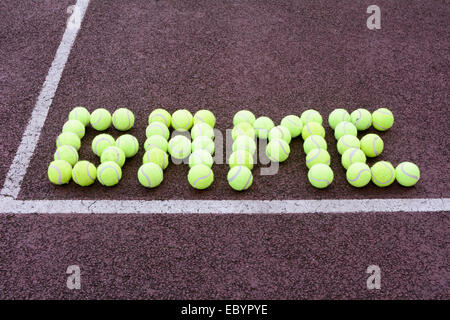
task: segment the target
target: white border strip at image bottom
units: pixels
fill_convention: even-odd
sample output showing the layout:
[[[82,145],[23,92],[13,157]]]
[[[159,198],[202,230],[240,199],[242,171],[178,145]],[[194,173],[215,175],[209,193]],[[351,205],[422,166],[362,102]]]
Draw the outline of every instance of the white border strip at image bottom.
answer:
[[[0,197],[0,213],[25,214],[69,214],[73,213],[88,214],[185,214],[193,213],[198,214],[239,214],[322,213],[393,212],[437,212],[450,210],[450,198],[418,199],[352,199],[314,200],[15,200],[8,197]]]

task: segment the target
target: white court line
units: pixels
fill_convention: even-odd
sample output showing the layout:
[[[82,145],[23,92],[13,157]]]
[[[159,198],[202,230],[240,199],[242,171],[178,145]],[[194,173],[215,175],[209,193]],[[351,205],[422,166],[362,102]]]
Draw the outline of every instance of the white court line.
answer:
[[[143,200],[20,200],[0,197],[0,213],[30,214],[68,214],[72,213],[91,214],[175,214],[179,213],[184,214],[192,213],[199,214],[209,214],[213,213],[224,214],[275,214],[280,213],[284,214],[321,213],[398,212],[427,212],[450,211],[450,198],[432,199],[372,199],[350,200],[243,200],[155,200],[149,201]]]
[[[44,125],[49,109],[51,105],[66,63],[68,59],[70,52],[79,30],[82,19],[83,19],[90,0],[78,0],[73,11],[73,15],[77,15],[76,19],[79,19],[76,24],[72,23],[67,24],[63,37],[47,75],[33,111],[13,161],[6,177],[5,182],[0,194],[16,198],[20,191],[20,187],[39,139],[40,134]]]

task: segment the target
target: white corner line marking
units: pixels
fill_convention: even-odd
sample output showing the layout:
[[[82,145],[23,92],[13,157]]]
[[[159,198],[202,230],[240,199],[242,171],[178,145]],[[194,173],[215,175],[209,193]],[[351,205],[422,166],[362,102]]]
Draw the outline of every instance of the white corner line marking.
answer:
[[[0,196],[0,213],[25,214],[281,214],[326,213],[359,213],[414,212],[429,212],[450,211],[450,198],[418,199],[372,199],[308,200],[196,200],[61,200],[17,200]]]
[[[22,182],[37,144],[49,110],[59,83],[62,73],[79,30],[79,26],[75,28],[73,24],[67,24],[65,31],[41,90],[24,133],[22,139],[6,177],[3,187],[0,194],[14,198],[18,196]],[[73,13],[78,15],[80,25],[88,6],[90,0],[77,0],[76,8]]]

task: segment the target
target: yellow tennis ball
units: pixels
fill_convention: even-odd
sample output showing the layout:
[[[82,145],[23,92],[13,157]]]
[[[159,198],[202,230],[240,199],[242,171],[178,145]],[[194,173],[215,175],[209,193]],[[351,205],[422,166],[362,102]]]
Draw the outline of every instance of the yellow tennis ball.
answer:
[[[146,136],[147,138],[151,136],[158,135],[162,136],[163,137],[167,140],[170,136],[170,132],[168,128],[164,123],[157,121],[156,121],[149,124],[146,129]]]
[[[160,122],[164,124],[165,124],[166,127],[170,127],[171,125],[171,120],[172,118],[170,113],[164,109],[160,108],[153,110],[150,114],[148,118],[148,124],[152,123],[153,122]]]
[[[367,157],[375,157],[381,154],[383,150],[384,146],[384,142],[383,141],[378,135],[374,134],[366,134],[360,141],[360,147]]]
[[[244,150],[252,154],[256,152],[257,147],[256,145],[255,138],[252,138],[248,136],[242,135],[243,136],[238,136],[232,145],[232,150],[235,151],[240,150]]]
[[[144,164],[139,168],[138,173],[138,179],[141,185],[148,188],[154,188],[160,185],[163,180],[163,171],[160,166],[154,163],[149,162]]]
[[[320,163],[327,164],[325,165],[330,165],[330,157],[329,152],[321,148],[317,148],[312,150],[307,154],[306,159],[306,164],[308,168],[310,168],[314,165]]]
[[[124,165],[126,158],[125,154],[123,150],[115,146],[110,146],[103,150],[101,154],[100,162],[102,163],[110,161],[112,161],[119,165],[121,168]]]
[[[371,180],[371,171],[368,165],[364,163],[359,162],[357,163],[353,163],[348,169],[346,173],[346,178],[349,184],[353,186],[358,188],[366,186]]]
[[[313,135],[317,135],[322,137],[323,139],[325,136],[325,130],[322,125],[316,122],[309,122],[305,124],[302,130],[302,136],[303,140],[306,140],[309,136]]]
[[[308,154],[312,149],[319,148],[326,150],[327,150],[327,144],[324,138],[318,135],[311,135],[304,141],[303,146],[303,147],[305,154]]]
[[[163,137],[159,135],[154,135],[147,138],[144,144],[144,148],[146,152],[147,151],[150,149],[155,147],[160,149],[164,151],[165,152],[167,152],[168,148],[168,144],[167,140]]]
[[[89,124],[90,118],[90,114],[88,110],[84,107],[80,106],[76,106],[69,114],[68,119],[71,120],[77,120],[81,122],[85,126],[87,126]]]
[[[351,148],[360,148],[360,141],[356,136],[350,135],[344,135],[338,140],[337,147],[338,152],[342,155],[345,151]]]
[[[216,119],[214,115],[211,111],[204,109],[197,111],[194,115],[193,121],[194,125],[197,124],[204,123],[208,124],[211,128],[214,128],[216,121]]]
[[[238,124],[232,129],[232,136],[233,140],[237,140],[235,139],[239,136],[245,135],[251,138],[255,138],[256,135],[255,130],[251,124],[247,122],[242,122]]]
[[[371,168],[372,178],[373,183],[380,187],[385,187],[390,185],[394,182],[395,178],[395,170],[391,163],[386,161],[379,161],[374,164]]]
[[[241,123],[246,122],[252,125],[253,125],[256,119],[254,114],[251,111],[247,110],[241,110],[237,112],[236,113],[233,118],[233,125],[235,126]]]
[[[77,134],[76,134],[72,132],[62,132],[57,138],[56,143],[56,147],[58,148],[64,145],[69,145],[73,147],[78,151],[80,149],[81,145],[81,141]]]
[[[194,124],[194,125],[191,130],[191,136],[193,140],[201,136],[205,136],[211,139],[214,139],[214,131],[212,127],[209,124],[201,122],[200,123]]]
[[[268,140],[271,141],[275,139],[281,139],[285,141],[289,144],[291,141],[291,135],[289,129],[281,125],[277,126],[276,126],[269,131]]]
[[[415,164],[411,162],[402,162],[396,167],[395,174],[396,179],[399,184],[406,187],[410,187],[415,185],[418,181],[420,178],[420,171],[419,167]]]
[[[211,155],[208,151],[204,150],[197,150],[193,152],[192,152],[190,156],[189,157],[189,167],[191,168],[196,165],[201,164],[203,164],[211,168],[213,164],[213,159]]]
[[[119,108],[113,113],[112,117],[112,121],[113,125],[117,130],[124,131],[130,130],[133,127],[135,119],[134,115],[132,111],[126,108]]]
[[[90,123],[93,128],[98,131],[103,131],[107,129],[111,126],[112,119],[111,115],[109,111],[103,108],[98,108],[91,113],[90,118]]]
[[[329,115],[328,120],[329,126],[334,130],[339,123],[345,121],[350,121],[350,115],[347,110],[340,108],[333,110]]]
[[[192,146],[192,151],[200,150],[204,150],[208,151],[211,155],[214,154],[215,148],[215,144],[213,140],[205,136],[200,136],[193,140],[192,143],[191,148]]]
[[[213,183],[214,179],[214,174],[211,168],[206,165],[202,164],[198,164],[190,168],[188,175],[188,180],[191,186],[196,189],[202,190],[207,188]]]
[[[118,184],[122,177],[122,171],[119,165],[112,161],[101,163],[97,169],[97,178],[100,183],[105,186],[113,186]]]
[[[311,122],[315,122],[321,125],[322,125],[323,120],[321,114],[316,110],[312,109],[308,109],[302,113],[301,117],[300,117],[304,125]]]
[[[351,121],[356,127],[358,131],[363,131],[369,129],[372,124],[372,115],[368,110],[363,108],[359,108],[351,113]]]
[[[72,168],[70,164],[66,161],[64,160],[55,160],[50,163],[48,169],[48,177],[50,182],[56,185],[68,184],[72,177]]]
[[[339,140],[342,136],[347,135],[351,135],[356,137],[358,132],[356,127],[355,126],[355,125],[348,121],[342,121],[336,126],[335,131],[335,136],[336,140]]]
[[[64,145],[56,149],[54,156],[54,160],[64,160],[68,162],[71,166],[75,165],[78,161],[79,160],[79,156],[77,150],[73,147],[68,145]]]
[[[154,163],[158,165],[163,169],[166,169],[169,163],[169,159],[167,153],[162,150],[158,148],[151,148],[150,150],[146,151],[144,155],[142,160],[144,164],[149,162]]]
[[[77,135],[80,139],[84,137],[85,133],[85,127],[82,122],[81,122],[78,120],[68,120],[63,126],[62,132],[71,132],[77,134]]]
[[[178,135],[173,137],[169,140],[168,147],[169,154],[174,158],[177,159],[184,159],[188,157],[190,155],[191,151],[191,142],[189,139],[182,135]]]
[[[191,113],[187,110],[185,109],[175,111],[172,115],[172,127],[176,130],[181,131],[185,131],[190,130],[193,124],[193,117]]]
[[[392,113],[389,109],[385,108],[379,108],[372,113],[372,123],[374,128],[380,131],[385,131],[389,129],[393,126],[394,122],[394,117]]]
[[[102,153],[107,147],[116,146],[116,142],[114,138],[111,135],[107,134],[100,134],[95,137],[92,142],[91,146],[93,153],[100,157]]]
[[[287,128],[292,138],[298,137],[301,133],[303,128],[303,123],[299,116],[293,115],[289,115],[284,117],[281,121],[280,125]]]
[[[227,176],[227,180],[229,184],[234,190],[239,191],[243,191],[249,189],[252,184],[253,180],[253,176],[249,168],[248,168],[244,166],[236,166],[232,168],[228,172]]]
[[[253,155],[250,153],[244,150],[237,150],[231,154],[228,160],[228,163],[231,168],[235,166],[245,166],[249,168],[250,170],[253,169]]]
[[[289,145],[286,141],[279,139],[274,139],[267,144],[266,149],[266,154],[269,159],[273,162],[281,162],[285,161],[288,157],[290,153],[290,149]]]
[[[308,179],[311,184],[315,187],[320,189],[328,187],[332,182],[334,178],[334,175],[332,170],[329,166],[325,164],[320,163],[314,165],[309,169],[308,174]]]
[[[270,130],[275,126],[273,121],[269,118],[265,116],[263,116],[256,119],[253,124],[253,128],[255,129],[256,134],[259,139],[267,139]]]
[[[119,136],[116,140],[116,146],[120,148],[124,151],[126,158],[130,158],[136,155],[139,150],[139,143],[137,139],[137,138],[132,135],[128,134],[126,134]]]
[[[87,186],[91,185],[95,182],[97,173],[97,169],[93,164],[88,161],[83,160],[76,163],[72,171],[72,175],[74,182],[80,186]]]
[[[348,169],[352,163],[365,163],[366,161],[366,157],[363,151],[357,148],[350,148],[343,153],[341,159],[342,166],[346,169]]]

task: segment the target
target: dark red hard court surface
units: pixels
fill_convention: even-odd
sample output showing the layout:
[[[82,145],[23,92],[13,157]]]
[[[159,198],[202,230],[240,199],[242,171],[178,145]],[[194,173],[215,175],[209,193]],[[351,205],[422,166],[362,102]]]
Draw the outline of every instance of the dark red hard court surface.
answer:
[[[42,134],[19,197],[26,199],[300,199],[345,198],[398,198],[447,197],[449,188],[444,172],[448,171],[448,88],[445,76],[448,42],[444,29],[448,21],[444,2],[380,2],[383,12],[382,30],[374,31],[366,29],[367,2],[352,2],[306,1],[285,3],[265,1],[223,2],[114,2],[94,1],[90,6],[66,66]],[[214,165],[215,182],[209,190],[199,191],[190,188],[187,179],[188,166],[171,164],[165,172],[163,185],[151,191],[138,185],[137,171],[142,161],[143,150],[125,165],[122,180],[117,187],[108,189],[97,183],[89,188],[80,188],[73,183],[64,187],[54,187],[46,179],[46,170],[55,150],[54,143],[70,110],[74,105],[83,105],[90,109],[104,107],[112,111],[120,107],[129,107],[136,115],[136,125],[131,131],[143,145],[148,114],[156,107],[163,107],[171,111],[185,107],[193,112],[204,107],[212,110],[217,118],[217,126],[222,132],[231,127],[233,114],[244,107],[252,110],[257,116],[266,115],[278,123],[284,115],[298,114],[310,107],[319,110],[325,119],[335,107],[343,107],[351,111],[361,106],[373,110],[380,106],[388,106],[397,118],[394,127],[381,135],[386,145],[384,152],[377,160],[387,160],[395,164],[408,160],[417,163],[422,171],[422,179],[416,187],[407,189],[396,184],[381,190],[373,185],[357,191],[347,183],[331,128],[327,127],[327,139],[332,158],[331,164],[335,174],[335,182],[326,191],[314,189],[308,182],[301,137],[291,143],[292,154],[275,176],[261,176],[258,169],[254,170],[254,185],[246,193],[237,193],[228,186],[226,179],[228,165]],[[81,156],[98,164],[99,160],[90,149],[90,144],[96,132],[91,127],[83,141]],[[107,132],[117,137],[120,133],[112,129]]]

